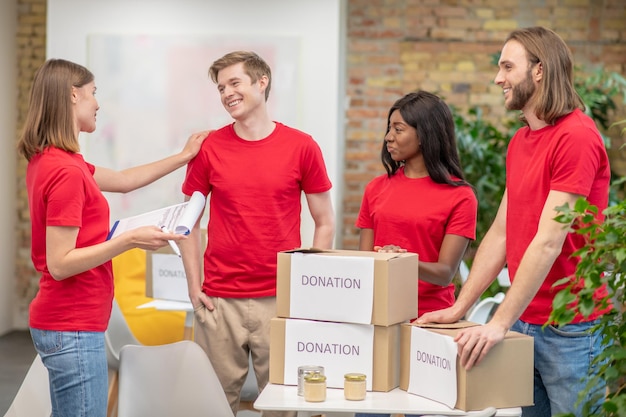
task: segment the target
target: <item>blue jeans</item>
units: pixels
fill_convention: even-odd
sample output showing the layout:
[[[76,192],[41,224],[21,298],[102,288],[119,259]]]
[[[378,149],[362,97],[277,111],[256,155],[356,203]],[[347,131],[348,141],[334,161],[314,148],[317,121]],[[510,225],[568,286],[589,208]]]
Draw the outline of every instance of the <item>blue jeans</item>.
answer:
[[[107,417],[108,368],[105,349],[103,332],[64,331],[47,331],[30,328],[30,333],[36,349],[48,371],[50,384],[50,392],[52,407],[52,417]]]
[[[510,329],[534,337],[534,406],[523,407],[523,417],[548,417],[556,414],[573,412],[576,416],[582,415],[582,404],[590,398],[588,397],[576,406],[578,395],[585,388],[590,370],[595,372],[597,365],[592,365],[593,359],[598,356],[601,351],[601,334],[597,331],[593,333],[589,331],[598,321],[566,325],[557,327],[548,326],[543,330],[541,325],[533,325],[518,320]],[[604,386],[597,387],[600,392],[604,390]]]

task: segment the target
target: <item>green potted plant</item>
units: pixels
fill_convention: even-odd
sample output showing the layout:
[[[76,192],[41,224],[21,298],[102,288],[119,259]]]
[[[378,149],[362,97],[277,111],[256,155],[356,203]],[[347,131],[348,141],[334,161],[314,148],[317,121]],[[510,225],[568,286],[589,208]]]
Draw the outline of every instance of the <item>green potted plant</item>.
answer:
[[[506,150],[510,138],[493,124],[482,117],[482,110],[478,108],[473,108],[468,111],[468,116],[461,115],[458,110],[453,109],[459,154],[465,179],[474,187],[479,203],[477,222],[477,239],[473,244],[468,257],[473,258],[473,253],[490,226],[498,209],[505,187],[505,164]]]
[[[592,400],[583,405],[583,414],[587,416],[626,416],[626,236],[626,200],[622,199],[604,211],[605,219],[600,223],[594,221],[594,215],[599,210],[584,199],[579,199],[573,208],[566,205],[558,208],[559,214],[555,220],[568,225],[572,222],[580,227],[570,227],[571,232],[583,235],[588,243],[573,255],[581,257],[574,276],[565,278],[554,285],[568,283],[567,287],[558,293],[553,302],[553,310],[549,321],[558,324],[568,324],[578,312],[588,317],[596,306],[604,307],[612,305],[610,312],[602,316],[598,325],[603,336],[603,352],[594,360],[598,367],[598,373],[589,377],[584,394],[592,393]],[[606,286],[609,294],[601,300],[594,299],[593,294],[600,286]],[[614,188],[626,182],[626,177],[614,182]],[[603,401],[599,409],[593,406],[598,399]]]

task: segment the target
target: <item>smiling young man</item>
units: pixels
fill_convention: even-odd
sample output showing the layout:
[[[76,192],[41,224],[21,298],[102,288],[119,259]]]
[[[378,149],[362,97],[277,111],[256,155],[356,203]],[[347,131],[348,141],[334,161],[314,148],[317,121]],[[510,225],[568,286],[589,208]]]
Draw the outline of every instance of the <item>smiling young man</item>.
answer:
[[[577,316],[569,325],[541,327],[548,322],[554,297],[563,286],[552,287],[558,279],[573,276],[578,260],[571,255],[584,244],[582,236],[571,233],[554,219],[557,214],[556,207],[566,204],[573,206],[578,198],[584,197],[601,211],[607,207],[610,172],[607,154],[601,137],[593,121],[583,113],[584,105],[573,86],[571,53],[562,39],[553,31],[540,27],[512,31],[503,47],[495,83],[503,88],[506,109],[520,110],[526,126],[517,131],[509,145],[506,164],[506,189],[497,215],[479,248],[468,278],[454,306],[424,315],[419,322],[453,322],[461,319],[506,263],[512,278],[512,286],[490,322],[485,325],[463,330],[456,339],[462,364],[468,368],[480,362],[494,345],[502,341],[507,331],[511,329],[533,336],[535,353],[534,406],[523,408],[523,416],[549,416],[560,413],[582,414],[580,405],[576,406],[578,393],[583,391],[592,360],[600,351],[600,332],[590,332],[602,311],[595,311],[588,317]]]
[[[331,249],[334,235],[334,216],[329,191],[331,187],[320,148],[311,136],[272,120],[268,114],[266,105],[271,85],[271,70],[264,60],[253,52],[237,51],[228,54],[214,62],[208,72],[216,84],[224,107],[235,122],[209,134],[196,158],[190,162],[182,189],[187,198],[196,190],[210,197],[207,243],[203,266],[199,221],[195,226],[189,239],[181,246],[191,300],[195,311],[195,338],[210,358],[235,415],[238,409],[240,392],[247,375],[250,354],[260,389],[269,381],[269,320],[275,316],[276,274],[277,252],[301,247],[300,225],[301,195],[303,191],[315,225],[312,246]]]

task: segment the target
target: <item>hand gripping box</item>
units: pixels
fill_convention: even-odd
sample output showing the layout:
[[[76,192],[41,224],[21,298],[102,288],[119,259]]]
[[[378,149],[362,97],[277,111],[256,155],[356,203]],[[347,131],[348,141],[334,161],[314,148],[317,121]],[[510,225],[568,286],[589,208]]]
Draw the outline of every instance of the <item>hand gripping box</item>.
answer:
[[[533,405],[533,338],[517,332],[509,331],[504,340],[492,348],[481,362],[468,371],[461,367],[456,344],[453,339],[462,328],[478,324],[462,321],[454,324],[444,325],[428,325],[421,327],[411,324],[401,324],[401,349],[400,388],[414,394],[441,402],[452,408],[457,408],[465,411],[480,410],[489,407],[504,408]]]
[[[344,374],[353,372],[366,374],[366,390],[386,392],[398,387],[399,381],[399,372],[400,324],[389,326],[378,326],[362,324],[327,322],[298,319],[277,318],[271,319],[270,330],[270,362],[269,381],[276,384],[297,385],[298,367],[305,365],[319,365],[324,367],[328,388],[344,388]]]
[[[387,326],[404,322],[417,316],[418,290],[418,255],[413,253],[382,253],[365,251],[299,249],[277,253],[277,317],[294,318]]]

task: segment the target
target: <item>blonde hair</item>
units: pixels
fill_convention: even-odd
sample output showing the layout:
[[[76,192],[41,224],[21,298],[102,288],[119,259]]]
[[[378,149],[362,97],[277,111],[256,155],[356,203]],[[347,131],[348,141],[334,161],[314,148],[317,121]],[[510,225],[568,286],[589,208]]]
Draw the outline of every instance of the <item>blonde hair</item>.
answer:
[[[584,110],[585,106],[583,101],[574,88],[573,79],[573,68],[571,52],[561,37],[553,31],[542,27],[532,27],[514,30],[505,41],[514,40],[520,43],[525,49],[527,58],[530,66],[541,63],[542,67],[542,82],[537,86],[535,114],[538,118],[551,125],[560,117],[570,113],[577,108]]]
[[[265,92],[265,100],[267,101],[271,87],[271,70],[268,64],[260,57],[256,53],[247,51],[235,51],[225,55],[213,62],[213,63],[209,69],[209,75],[213,82],[217,84],[218,73],[225,68],[239,63],[243,61],[245,73],[251,78],[252,83],[256,82],[263,76],[267,76],[268,82]]]
[[[75,130],[75,126],[71,99],[72,87],[79,88],[95,80],[93,74],[83,66],[61,59],[48,59],[36,72],[31,89],[27,114],[22,133],[17,145],[19,151],[29,162],[32,157],[46,148],[52,146],[71,152],[79,152],[78,134]]]

